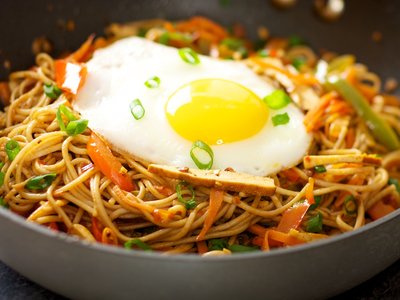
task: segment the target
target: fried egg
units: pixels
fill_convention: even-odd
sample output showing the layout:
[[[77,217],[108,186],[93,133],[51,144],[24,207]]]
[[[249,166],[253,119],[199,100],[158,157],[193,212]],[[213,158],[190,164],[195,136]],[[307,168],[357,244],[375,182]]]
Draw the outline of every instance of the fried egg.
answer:
[[[279,110],[269,109],[262,99],[276,90],[241,62],[221,60],[199,55],[200,64],[190,64],[185,62],[179,54],[178,49],[158,44],[148,40],[136,37],[130,37],[116,42],[105,48],[96,50],[91,60],[87,64],[88,73],[85,84],[79,92],[72,106],[85,118],[89,120],[89,127],[102,136],[114,147],[149,162],[181,167],[196,167],[190,155],[191,148],[194,141],[200,140],[209,145],[214,153],[213,169],[224,169],[230,167],[237,171],[257,175],[269,175],[296,164],[303,158],[311,142],[311,136],[307,133],[303,123],[304,114],[292,103]],[[272,120],[275,115],[286,113],[290,119],[287,124],[274,126]],[[133,100],[141,104],[141,118],[136,119],[131,112]],[[157,82],[152,85],[147,84],[149,79]]]

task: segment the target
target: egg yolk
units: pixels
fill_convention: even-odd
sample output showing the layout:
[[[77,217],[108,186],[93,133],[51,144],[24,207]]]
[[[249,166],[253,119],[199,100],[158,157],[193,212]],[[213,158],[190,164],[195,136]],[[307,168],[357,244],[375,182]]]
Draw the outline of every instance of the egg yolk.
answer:
[[[168,120],[173,129],[180,135],[189,141],[201,140],[210,145],[218,145],[242,140],[250,137],[258,133],[264,126],[268,118],[268,110],[266,106],[258,96],[248,89],[237,83],[231,81],[220,79],[204,79],[191,82],[181,87],[170,96],[166,104],[165,111]]]

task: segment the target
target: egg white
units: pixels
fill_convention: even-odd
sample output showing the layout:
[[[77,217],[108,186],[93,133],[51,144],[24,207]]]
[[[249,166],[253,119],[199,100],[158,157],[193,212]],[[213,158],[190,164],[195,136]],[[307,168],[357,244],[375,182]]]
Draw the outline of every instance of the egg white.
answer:
[[[177,49],[158,44],[138,37],[131,37],[116,42],[106,48],[97,50],[91,60],[87,63],[88,75],[84,85],[78,94],[73,106],[84,118],[89,120],[89,127],[101,135],[115,147],[150,162],[178,166],[196,167],[189,154],[193,142],[183,138],[173,130],[166,117],[164,108],[169,96],[185,84],[198,79],[217,78],[234,81],[249,89],[261,98],[271,93],[274,89],[242,63],[215,59],[200,55],[201,64],[191,65],[184,62],[180,57]],[[311,136],[307,133],[303,124],[303,114],[293,103],[278,111],[270,111],[270,117],[263,129],[255,135],[242,141],[212,146],[215,158],[213,168],[220,169],[230,167],[238,171],[256,175],[267,175],[278,172],[281,168],[295,165],[305,154],[311,141]],[[146,112],[142,119],[135,121],[128,106],[135,99],[140,99]],[[286,111],[290,118],[289,124],[273,127],[271,120],[271,116]],[[145,80],[156,75],[162,80],[159,87],[150,89],[144,85]]]

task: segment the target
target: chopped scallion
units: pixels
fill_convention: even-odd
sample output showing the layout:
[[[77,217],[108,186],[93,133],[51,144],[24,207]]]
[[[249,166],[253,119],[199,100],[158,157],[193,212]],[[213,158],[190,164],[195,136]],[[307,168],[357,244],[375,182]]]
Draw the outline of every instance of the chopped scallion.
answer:
[[[195,208],[197,204],[195,200],[195,193],[193,187],[189,184],[185,182],[181,182],[176,186],[176,190],[177,196],[179,201],[185,205],[186,209],[191,209]],[[191,198],[187,200],[187,199],[184,198],[182,194],[182,189],[185,187],[189,190],[191,194]]]
[[[0,188],[4,183],[5,173],[4,172],[0,172]]]
[[[143,250],[148,251],[152,251],[152,248],[144,242],[137,238],[138,239],[133,239],[128,241],[124,243],[124,248],[128,249],[132,249],[132,246],[136,246]]]
[[[275,90],[275,91],[263,98],[263,100],[267,105],[269,108],[277,110],[286,107],[290,102],[291,104],[291,99],[284,91],[280,90]]]
[[[224,239],[212,239],[208,241],[208,245],[209,251],[222,250],[225,248],[228,248],[228,242]]]
[[[25,187],[26,189],[33,190],[42,190],[50,186],[52,183],[56,178],[57,174],[53,173],[49,173],[51,174],[46,174],[33,177],[26,182]]]
[[[244,44],[242,40],[235,38],[225,38],[225,39],[221,41],[221,45],[227,46],[230,50],[232,50],[236,51],[243,47],[243,43]]]
[[[198,168],[203,170],[207,170],[211,169],[213,164],[214,154],[212,150],[209,145],[200,140],[198,140],[193,143],[191,148],[190,155],[192,159]]]
[[[136,99],[132,101],[130,105],[130,109],[131,113],[136,120],[139,120],[144,117],[145,113],[145,110],[140,100],[138,99]]]
[[[298,46],[306,44],[305,43],[304,39],[296,35],[294,35],[290,37],[288,41],[288,46],[291,47]]]
[[[327,171],[324,165],[318,165],[314,167],[315,172],[320,173],[325,173]]]
[[[308,232],[315,233],[319,233],[322,231],[323,223],[323,217],[321,213],[319,211],[318,214],[315,215],[309,218],[306,224],[306,231]]]
[[[160,83],[161,82],[159,77],[155,76],[154,76],[150,78],[144,83],[146,87],[151,88],[155,88],[159,87]]]
[[[63,92],[57,86],[50,83],[48,84],[44,84],[44,92],[46,96],[53,100],[57,99],[61,94]]]
[[[269,56],[269,51],[266,49],[260,49],[257,53],[257,54],[259,57],[263,57],[264,58]]]
[[[315,203],[311,205],[310,206],[308,210],[310,211],[316,209],[320,204],[322,200],[322,196],[320,195],[316,196],[314,196],[314,199]]]
[[[5,148],[5,150],[9,160],[11,161],[15,159],[15,158],[18,154],[20,151],[20,147],[18,142],[12,139],[11,139],[6,143]]]
[[[84,119],[82,119],[78,120],[70,121],[66,127],[66,131],[69,136],[75,136],[84,132],[86,129],[88,125],[88,120]]]
[[[301,58],[295,58],[292,62],[292,64],[296,69],[297,70],[299,71],[304,64],[305,64],[305,60]]]
[[[353,195],[349,195],[345,198],[344,203],[344,207],[346,214],[350,215],[354,215],[357,211],[357,203]]]
[[[274,126],[284,125],[288,123],[289,123],[290,119],[289,115],[286,113],[282,113],[284,114],[278,114],[272,117],[272,122]]]
[[[187,63],[192,65],[196,65],[200,63],[200,59],[195,51],[190,48],[182,48],[178,50],[178,52],[182,60]]]

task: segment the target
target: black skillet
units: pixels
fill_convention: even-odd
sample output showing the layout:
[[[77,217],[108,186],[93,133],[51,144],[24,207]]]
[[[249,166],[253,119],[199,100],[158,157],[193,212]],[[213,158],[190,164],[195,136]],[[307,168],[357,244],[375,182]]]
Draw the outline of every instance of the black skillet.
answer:
[[[325,298],[339,293],[367,280],[400,258],[400,210],[357,231],[312,244],[289,249],[276,250],[270,253],[256,253],[215,258],[204,258],[192,256],[168,256],[152,253],[139,252],[88,244],[62,234],[56,234],[36,225],[25,223],[23,219],[4,210],[0,210],[0,260],[30,279],[58,293],[72,298],[87,299],[157,299],[170,298],[205,299],[210,298],[231,299],[310,299]],[[68,49],[75,49],[92,31],[101,34],[104,27],[112,21],[121,22],[157,17],[180,19],[200,14],[209,17],[229,26],[236,22],[243,23],[251,35],[261,25],[267,26],[273,34],[285,36],[296,34],[303,37],[317,49],[325,48],[342,53],[353,53],[373,70],[384,77],[400,77],[400,38],[400,2],[387,0],[354,0],[346,2],[346,10],[342,18],[334,23],[322,23],[312,12],[312,1],[300,1],[292,10],[280,11],[272,8],[268,0],[194,1],[164,0],[127,1],[71,0],[37,0],[33,1],[13,0],[1,0],[0,7],[0,77],[4,79],[10,68],[15,70],[28,67],[33,64],[31,45],[34,38],[45,35],[54,43],[55,53]],[[65,24],[70,20],[75,21],[75,31],[67,31]],[[380,43],[372,40],[373,31],[379,31],[382,36]]]

